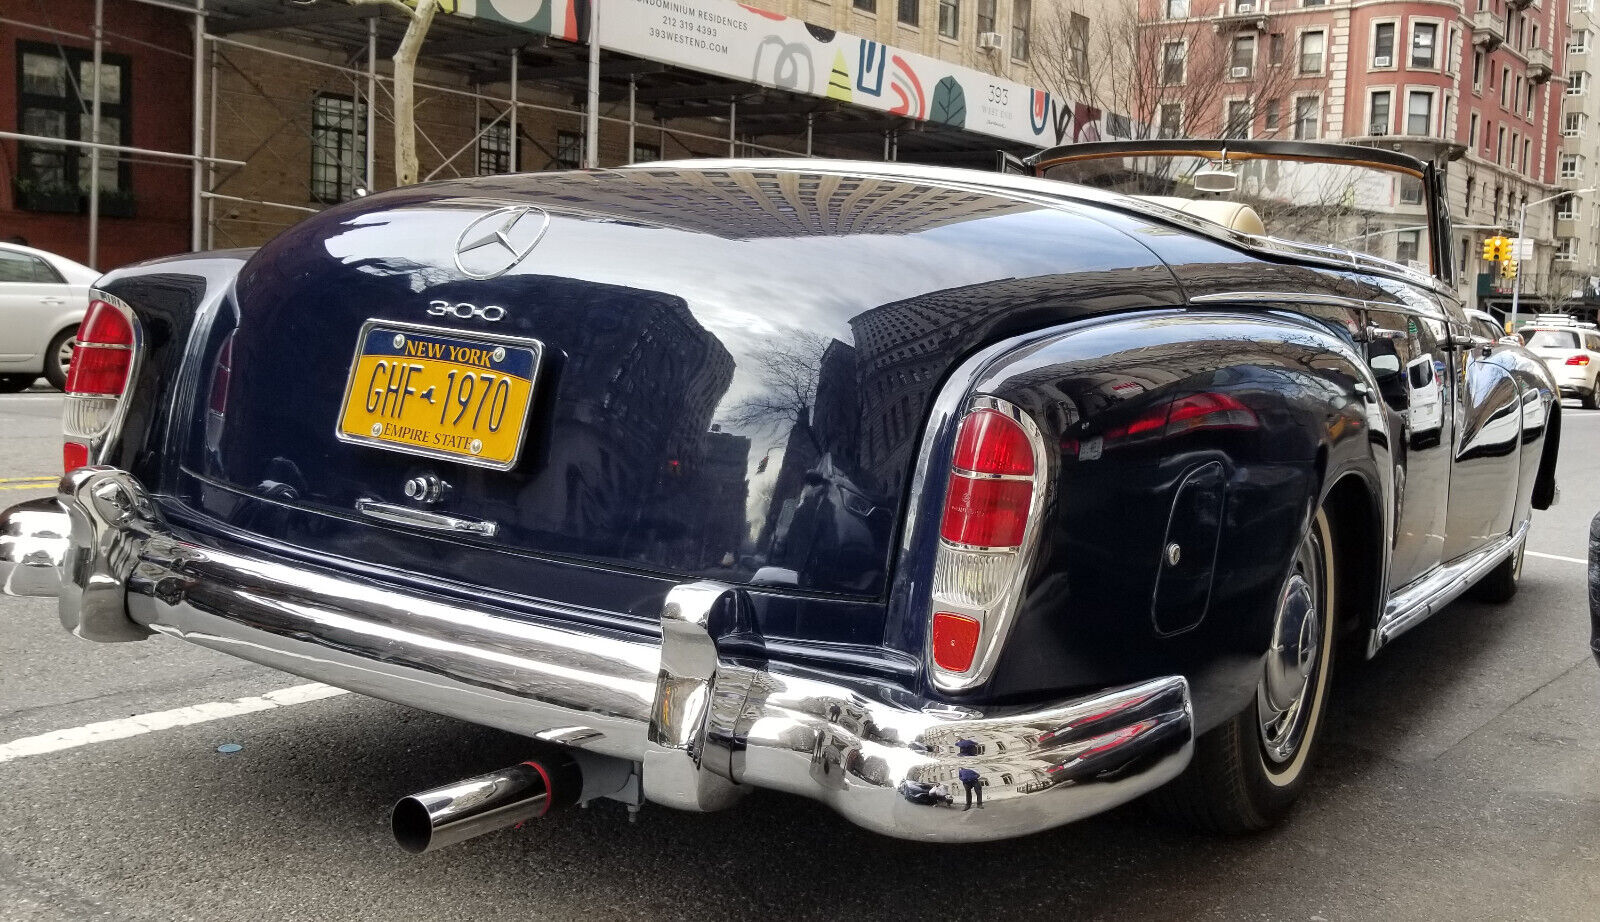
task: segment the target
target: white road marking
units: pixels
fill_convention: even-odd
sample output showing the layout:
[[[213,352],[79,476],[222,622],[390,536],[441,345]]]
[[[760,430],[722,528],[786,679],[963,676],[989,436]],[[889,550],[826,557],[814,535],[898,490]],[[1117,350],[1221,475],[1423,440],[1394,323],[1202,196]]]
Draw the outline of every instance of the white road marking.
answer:
[[[1587,565],[1588,561],[1584,559],[1552,554],[1530,551],[1524,552],[1529,556]]]
[[[0,745],[0,763],[107,741],[121,739],[180,726],[185,726],[334,697],[349,693],[345,690],[319,683],[309,683],[230,701],[218,701],[91,724],[20,739]]]

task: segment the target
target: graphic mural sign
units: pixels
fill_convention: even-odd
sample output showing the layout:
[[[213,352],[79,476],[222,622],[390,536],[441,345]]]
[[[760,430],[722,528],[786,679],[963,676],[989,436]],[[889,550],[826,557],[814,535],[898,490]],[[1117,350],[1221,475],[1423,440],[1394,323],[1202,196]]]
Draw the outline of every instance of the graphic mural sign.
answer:
[[[1104,117],[1102,110],[997,76],[729,0],[443,0],[446,12],[504,23],[574,41],[586,40],[590,2],[600,3],[600,47],[696,71],[806,95],[820,97],[1033,146],[1129,137],[1126,119]]]
[[[1100,112],[1056,98],[1054,94],[962,66],[727,0],[599,0],[601,47],[649,59],[797,93],[827,98],[914,119],[942,124],[1041,148],[1072,140],[1092,140],[1101,138]]]

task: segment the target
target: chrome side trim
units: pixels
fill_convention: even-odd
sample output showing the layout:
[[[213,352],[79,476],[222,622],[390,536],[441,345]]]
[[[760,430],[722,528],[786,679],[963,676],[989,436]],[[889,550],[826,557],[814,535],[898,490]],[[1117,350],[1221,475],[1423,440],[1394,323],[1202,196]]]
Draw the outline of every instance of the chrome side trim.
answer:
[[[59,568],[69,543],[70,523],[54,496],[20,503],[0,513],[0,594],[12,596],[51,597],[58,595],[60,586]]]
[[[1280,305],[1291,304],[1311,304],[1355,310],[1376,310],[1418,315],[1442,322],[1448,322],[1448,318],[1443,312],[1423,310],[1413,305],[1394,302],[1382,302],[1323,293],[1242,290],[1229,292],[1214,292],[1195,295],[1189,300],[1192,305],[1218,306],[1252,304]]]
[[[492,521],[468,519],[379,501],[375,499],[363,498],[356,501],[356,511],[372,518],[387,522],[434,530],[478,535],[484,537],[494,537],[498,531],[498,524]]]
[[[1488,546],[1449,564],[1442,565],[1391,596],[1381,619],[1369,635],[1368,652],[1369,657],[1393,640],[1440,610],[1460,596],[1494,567],[1520,550],[1527,537],[1530,521],[1524,521],[1512,532]]]

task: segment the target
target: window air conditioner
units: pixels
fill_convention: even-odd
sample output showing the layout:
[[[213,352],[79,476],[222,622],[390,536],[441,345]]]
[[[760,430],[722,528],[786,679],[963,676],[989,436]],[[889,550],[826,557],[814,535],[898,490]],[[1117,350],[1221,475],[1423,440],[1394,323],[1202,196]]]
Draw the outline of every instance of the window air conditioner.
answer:
[[[1235,66],[1231,68],[1231,77],[1236,79],[1241,78],[1247,78],[1250,74],[1250,68],[1247,66]]]
[[[1373,60],[1373,66],[1379,68],[1384,68],[1392,66],[1392,57],[1387,55],[1383,56],[1375,56]]]
[[[1388,128],[1386,124],[1376,122],[1371,124],[1369,134],[1372,136],[1384,136],[1388,134]]]
[[[977,35],[977,48],[984,50],[1000,50],[1003,46],[1003,42],[1001,34],[996,32],[982,32]]]

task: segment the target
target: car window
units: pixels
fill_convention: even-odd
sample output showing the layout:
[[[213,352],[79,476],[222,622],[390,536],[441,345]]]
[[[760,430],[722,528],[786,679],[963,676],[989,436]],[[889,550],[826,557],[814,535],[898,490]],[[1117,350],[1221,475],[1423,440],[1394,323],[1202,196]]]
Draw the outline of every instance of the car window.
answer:
[[[1500,338],[1503,334],[1499,328],[1493,323],[1487,320],[1480,318],[1474,319],[1474,326],[1477,334],[1492,341]]]
[[[65,280],[46,261],[31,255],[0,250],[0,282],[35,283],[61,283]]]
[[[1584,348],[1590,351],[1600,351],[1600,336],[1590,334],[1585,336],[1585,344]]]
[[[1566,349],[1578,349],[1578,334],[1574,332],[1558,330],[1539,330],[1533,332],[1527,343],[1529,348]]]

